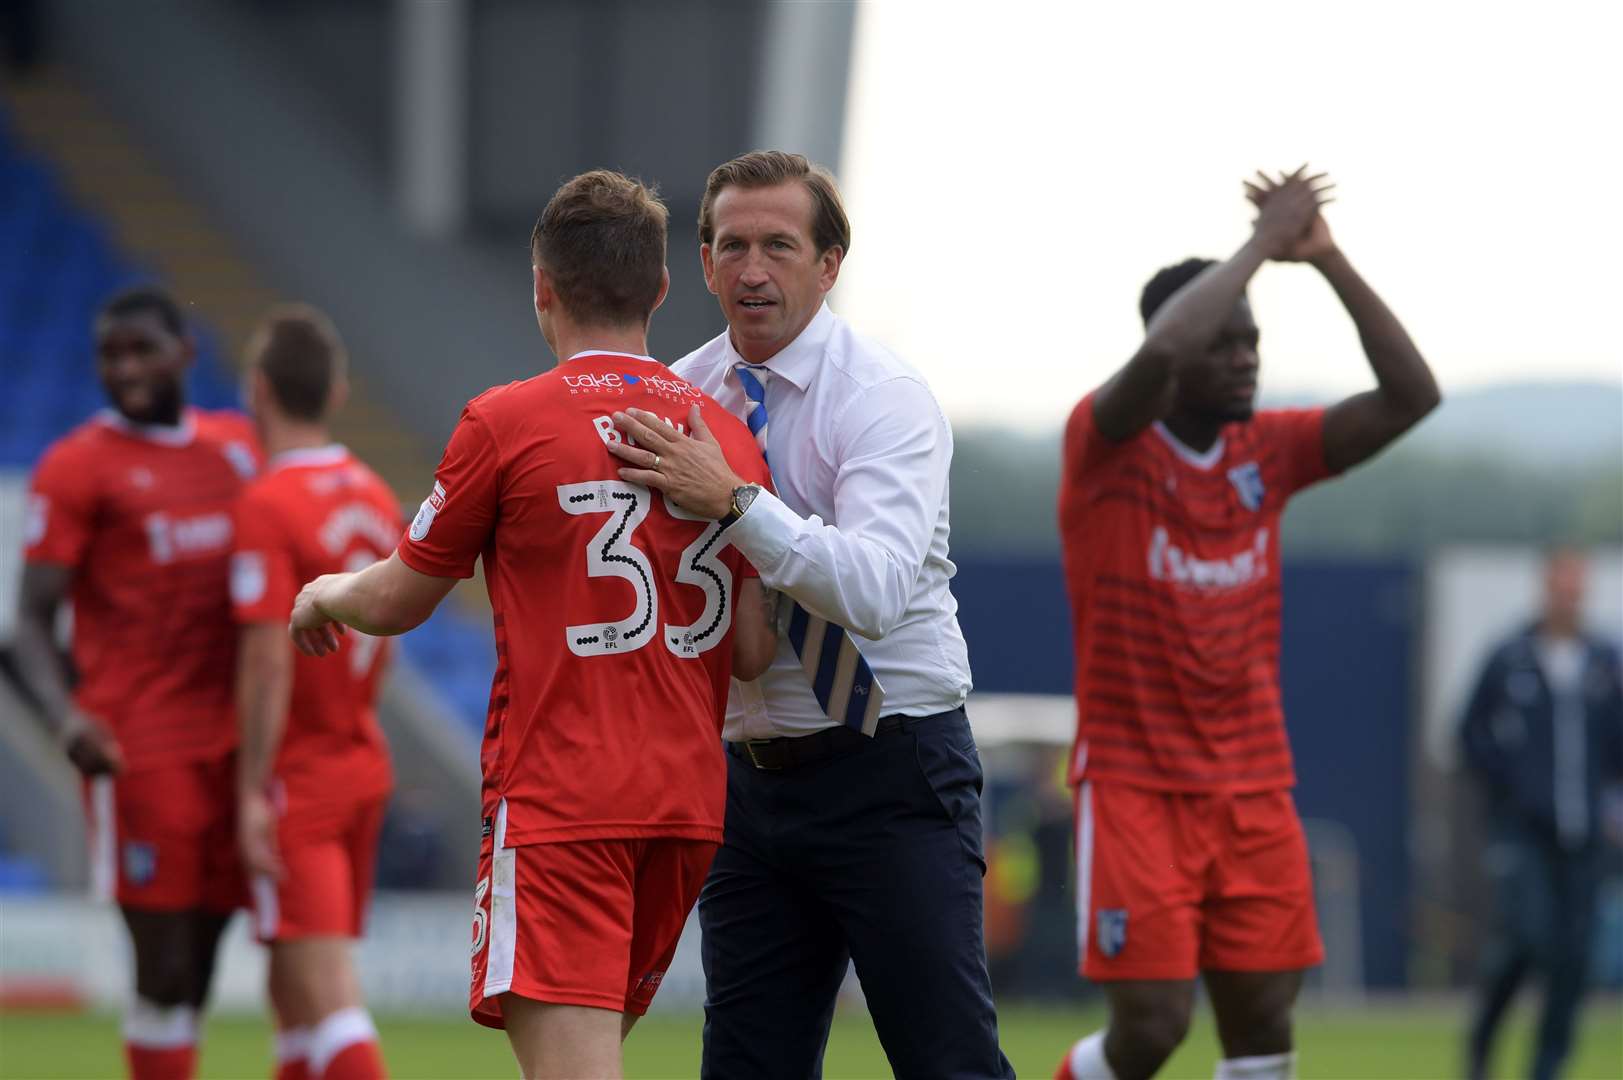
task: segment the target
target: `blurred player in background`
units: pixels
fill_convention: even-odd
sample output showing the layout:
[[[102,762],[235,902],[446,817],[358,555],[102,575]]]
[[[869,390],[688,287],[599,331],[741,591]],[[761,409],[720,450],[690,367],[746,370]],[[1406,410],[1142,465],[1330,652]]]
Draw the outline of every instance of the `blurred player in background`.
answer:
[[[725,773],[719,735],[731,675],[752,680],[769,664],[777,644],[759,583],[722,533],[727,521],[698,520],[641,486],[619,480],[606,446],[621,439],[610,414],[633,405],[696,430],[713,430],[736,470],[763,484],[768,472],[748,428],[645,353],[648,320],[665,295],[667,210],[651,191],[615,172],[579,175],[556,192],[532,235],[534,303],[542,333],[561,363],[554,371],[488,391],[468,404],[444,454],[432,492],[392,557],[358,573],[318,578],[301,593],[291,624],[299,647],[320,655],[337,645],[336,623],[389,635],[417,625],[482,555],[494,616],[498,660],[483,748],[483,831],[474,928],[471,1010],[477,1022],[506,1029],[525,1077],[618,1077],[621,1041],[656,992],[722,835]]]
[[[1306,844],[1289,790],[1294,781],[1279,692],[1279,519],[1293,493],[1370,458],[1425,416],[1440,400],[1432,374],[1401,325],[1340,252],[1319,210],[1329,185],[1300,171],[1246,186],[1258,213],[1251,238],[1226,262],[1191,260],[1157,273],[1142,293],[1146,340],[1126,366],[1076,407],[1066,428],[1060,510],[1065,568],[1073,607],[1078,731],[1069,779],[1077,788],[1078,911],[1081,973],[1104,986],[1111,1010],[1108,1028],[1078,1042],[1058,1069],[1058,1077],[1133,1079],[1153,1075],[1185,1036],[1200,973],[1213,1003],[1224,1055],[1218,1077],[1283,1078],[1293,1071],[1291,1013],[1304,970],[1321,960]],[[1378,386],[1329,408],[1255,412],[1259,334],[1245,292],[1252,275],[1268,260],[1310,263],[1326,278],[1356,325]]]
[[[300,585],[320,575],[369,566],[393,549],[403,531],[395,496],[375,474],[330,437],[327,422],[348,396],[344,348],[326,316],[308,307],[290,306],[274,310],[249,343],[250,404],[268,459],[266,474],[251,485],[238,503],[230,589],[239,631],[237,704],[241,733],[238,775],[238,827],[243,863],[250,876],[255,932],[270,947],[269,992],[277,1028],[277,1080],[369,1080],[383,1075],[383,1065],[350,956],[351,941],[360,936],[374,873],[377,843],[392,782],[388,752],[373,709],[387,650],[380,639],[358,634],[347,638],[335,663],[295,655],[286,629]]]
[[[1481,672],[1462,724],[1465,761],[1482,785],[1492,824],[1485,859],[1496,889],[1499,922],[1485,952],[1482,985],[1468,1043],[1468,1070],[1472,1080],[1487,1077],[1493,1041],[1505,1012],[1529,972],[1538,970],[1545,982],[1544,1011],[1528,1073],[1535,1080],[1555,1078],[1569,1053],[1591,964],[1606,828],[1602,800],[1609,786],[1623,781],[1623,690],[1617,646],[1586,630],[1583,620],[1586,563],[1579,551],[1555,550],[1545,564],[1545,607],[1537,620],[1493,648]]]
[[[235,840],[234,751],[237,741],[231,703],[235,642],[227,583],[234,501],[258,468],[259,451],[246,417],[187,408],[184,381],[196,348],[173,299],[150,287],[122,293],[105,305],[95,323],[98,374],[112,406],[49,447],[32,478],[25,529],[26,559],[15,648],[23,681],[57,728],[71,760],[86,778],[93,888],[118,902],[134,946],[136,990],[122,1025],[129,1071],[138,1080],[193,1076],[199,1012],[207,998],[219,936],[244,893]],[[53,627],[64,599],[73,605],[72,666],[80,681],[70,696],[71,669],[54,644]]]

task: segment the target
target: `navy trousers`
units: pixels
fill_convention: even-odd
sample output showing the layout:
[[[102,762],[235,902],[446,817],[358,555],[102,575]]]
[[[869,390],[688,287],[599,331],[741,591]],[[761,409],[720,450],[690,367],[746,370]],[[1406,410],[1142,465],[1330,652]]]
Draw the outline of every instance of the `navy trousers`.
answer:
[[[1554,841],[1527,828],[1501,822],[1488,852],[1497,895],[1499,922],[1484,954],[1483,977],[1470,1031],[1469,1064],[1472,1077],[1485,1076],[1498,1026],[1516,993],[1530,974],[1543,976],[1544,1002],[1533,1057],[1526,1074],[1536,1080],[1554,1080],[1569,1054],[1588,978],[1601,873],[1598,843],[1577,851],[1562,850]]]
[[[819,1078],[835,1002],[848,962],[854,963],[877,1033],[898,1078],[1001,1078],[1015,1075],[1000,1049],[985,956],[982,916],[981,766],[966,716],[960,709],[905,723],[903,729],[864,741],[849,753],[790,770],[764,771],[730,754],[725,836],[699,900],[707,991],[702,1076],[719,1080]]]

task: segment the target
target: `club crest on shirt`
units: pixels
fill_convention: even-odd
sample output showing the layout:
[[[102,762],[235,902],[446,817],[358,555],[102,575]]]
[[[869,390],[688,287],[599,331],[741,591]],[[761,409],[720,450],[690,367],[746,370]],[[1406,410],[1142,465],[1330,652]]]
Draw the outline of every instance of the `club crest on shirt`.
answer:
[[[1124,909],[1102,909],[1097,912],[1097,946],[1101,955],[1108,959],[1116,957],[1126,945],[1127,937],[1128,911]]]
[[[1248,462],[1228,470],[1227,474],[1233,485],[1241,502],[1248,510],[1256,511],[1261,508],[1265,495],[1265,488],[1258,464],[1254,462]]]
[[[132,885],[143,886],[151,882],[155,878],[157,855],[155,845],[143,842],[129,841],[124,844],[122,858],[124,878]]]

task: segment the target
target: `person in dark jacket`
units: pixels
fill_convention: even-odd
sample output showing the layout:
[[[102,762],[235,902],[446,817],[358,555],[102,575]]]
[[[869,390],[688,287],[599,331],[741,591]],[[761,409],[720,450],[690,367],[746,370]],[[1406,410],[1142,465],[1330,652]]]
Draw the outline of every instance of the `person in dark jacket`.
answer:
[[[1483,978],[1469,1034],[1468,1065],[1472,1080],[1486,1077],[1493,1038],[1506,1009],[1525,977],[1535,970],[1543,976],[1547,994],[1529,1075],[1539,1080],[1556,1077],[1570,1048],[1590,963],[1605,830],[1601,799],[1606,788],[1623,777],[1623,680],[1616,646],[1586,631],[1581,620],[1586,569],[1582,554],[1558,549],[1547,558],[1544,609],[1540,619],[1497,646],[1488,657],[1461,725],[1465,760],[1483,786],[1491,818],[1486,861],[1496,889],[1499,923],[1485,953]]]

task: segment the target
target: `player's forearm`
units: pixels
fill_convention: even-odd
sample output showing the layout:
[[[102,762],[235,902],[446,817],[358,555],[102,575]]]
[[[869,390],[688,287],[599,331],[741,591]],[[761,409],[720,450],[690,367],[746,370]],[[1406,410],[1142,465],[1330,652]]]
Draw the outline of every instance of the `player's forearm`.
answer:
[[[1377,380],[1378,390],[1396,420],[1412,424],[1426,415],[1441,401],[1440,390],[1430,369],[1411,338],[1393,312],[1352,266],[1344,254],[1338,249],[1315,261],[1315,265],[1335,291],[1358,331],[1364,351]]]
[[[1176,357],[1207,348],[1216,337],[1244,294],[1251,279],[1267,258],[1262,242],[1254,238],[1249,240],[1228,259],[1209,267],[1168,299],[1152,319],[1147,329],[1145,345],[1158,355]]]
[[[293,661],[291,649],[280,627],[267,624],[252,624],[243,629],[239,646],[235,691],[240,738],[238,754],[239,792],[263,792],[271,776],[286,724],[292,689]]]
[[[1100,433],[1114,442],[1129,438],[1160,417],[1169,407],[1174,370],[1179,358],[1205,350],[1216,337],[1266,257],[1262,243],[1253,237],[1229,259],[1208,268],[1167,300],[1150,321],[1144,342],[1132,358],[1094,397],[1094,419]]]
[[[769,492],[763,492],[729,534],[730,540],[760,572],[762,585],[785,593],[813,613],[836,623],[856,634],[876,640],[888,634],[905,613],[923,559],[905,559],[895,552],[907,545],[867,535],[860,522],[847,531],[825,524],[817,517],[801,518]],[[875,526],[887,525],[893,533],[899,524],[893,519]]]
[[[324,580],[315,605],[328,618],[372,636],[392,636],[404,633],[420,624],[432,611],[432,604],[424,611],[393,580],[394,561],[388,559],[353,573],[334,575]]]
[[[20,613],[12,646],[20,679],[26,691],[41,708],[54,733],[60,735],[67,730],[76,711],[69,685],[66,659],[55,643],[53,627],[54,615],[26,608]]]

